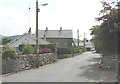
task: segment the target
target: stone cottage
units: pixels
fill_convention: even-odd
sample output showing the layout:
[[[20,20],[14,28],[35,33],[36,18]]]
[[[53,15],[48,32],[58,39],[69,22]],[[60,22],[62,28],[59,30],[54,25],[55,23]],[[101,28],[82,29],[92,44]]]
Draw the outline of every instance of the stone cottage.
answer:
[[[9,43],[8,42],[8,46],[17,48],[18,47],[20,46],[18,45],[25,44],[36,45],[36,41],[35,36],[34,34],[26,33],[24,33],[24,34],[20,36],[14,40]],[[46,45],[51,43],[49,42],[48,42],[42,39],[39,39],[38,41],[39,45]]]
[[[40,30],[38,31],[39,37],[39,39],[43,39],[47,41],[56,45],[57,46],[62,46],[67,47],[72,46],[73,35],[72,30],[62,30],[62,27],[60,27],[60,30],[48,30],[47,26],[46,29],[47,30]]]

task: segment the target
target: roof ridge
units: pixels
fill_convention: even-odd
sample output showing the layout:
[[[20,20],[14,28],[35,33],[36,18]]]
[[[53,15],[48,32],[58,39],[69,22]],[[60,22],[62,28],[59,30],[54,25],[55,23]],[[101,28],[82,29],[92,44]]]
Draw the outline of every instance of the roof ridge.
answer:
[[[36,37],[35,39],[29,35],[27,36],[29,37],[35,41],[36,41]],[[40,38],[39,40],[38,38],[38,42],[40,43],[40,40],[46,41]],[[51,42],[45,41],[49,43]]]
[[[21,35],[6,45],[9,45],[21,38],[27,34],[28,33],[23,33],[25,34]]]

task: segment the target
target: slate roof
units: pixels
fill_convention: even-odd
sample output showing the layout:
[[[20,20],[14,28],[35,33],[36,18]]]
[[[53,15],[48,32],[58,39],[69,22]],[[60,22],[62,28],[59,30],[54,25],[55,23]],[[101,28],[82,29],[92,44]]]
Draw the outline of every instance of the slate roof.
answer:
[[[73,35],[72,30],[40,30],[38,31],[39,37],[40,38],[44,38],[44,36],[47,38],[73,38]]]
[[[35,35],[30,34],[26,33],[22,35],[17,38],[9,43],[8,44],[8,45],[13,47],[17,47],[21,44],[26,43],[35,45],[36,43]],[[46,44],[51,44],[49,42],[42,39],[39,39],[38,43],[43,45]]]

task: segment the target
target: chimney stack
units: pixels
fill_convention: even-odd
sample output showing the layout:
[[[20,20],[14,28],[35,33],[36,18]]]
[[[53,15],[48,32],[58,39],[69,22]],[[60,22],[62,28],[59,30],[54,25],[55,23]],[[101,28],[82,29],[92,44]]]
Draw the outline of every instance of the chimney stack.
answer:
[[[46,31],[48,31],[48,27],[46,27]]]
[[[30,36],[31,32],[31,28],[30,26],[28,33]]]
[[[60,31],[62,31],[62,27],[60,27]]]

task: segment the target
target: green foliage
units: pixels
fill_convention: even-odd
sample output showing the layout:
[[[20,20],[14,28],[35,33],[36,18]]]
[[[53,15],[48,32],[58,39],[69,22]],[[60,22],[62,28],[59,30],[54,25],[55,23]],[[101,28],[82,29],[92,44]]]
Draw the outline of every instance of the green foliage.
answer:
[[[19,50],[23,53],[21,54],[29,54],[34,53],[35,55],[36,51],[36,46],[31,45],[27,45],[23,44],[19,46]],[[56,49],[55,45],[51,44],[47,44],[49,45],[39,45],[39,49],[43,48],[41,49],[46,48],[52,50],[53,53],[55,53]]]
[[[16,58],[17,54],[16,54],[15,50],[11,49],[12,48],[7,48],[6,50],[5,48],[2,54],[2,59],[7,60]]]
[[[80,48],[74,47],[72,47],[72,53],[75,53],[73,54],[78,53],[80,52]]]
[[[67,54],[73,54],[80,53],[84,52],[84,47],[68,47],[62,48],[64,47],[60,48],[61,47],[57,48],[57,53],[58,55]]]
[[[84,46],[80,46],[82,47],[79,47],[79,53],[81,53],[85,52],[85,50]]]
[[[116,8],[116,4],[117,4],[119,3],[115,1],[114,4],[113,4],[109,2],[102,2],[103,6],[103,9],[100,11],[101,13],[103,15],[95,19],[99,20],[97,21],[102,21],[101,25],[97,25],[92,27],[91,31],[91,35],[93,35],[93,40],[92,40],[95,46],[97,52],[99,52],[103,54],[103,55],[107,55],[116,54],[118,53],[118,36],[119,32],[118,32],[120,29],[119,29],[120,27],[118,26],[120,23],[119,19],[118,21],[118,16],[120,16],[119,13],[120,15],[120,10],[117,6]]]
[[[71,54],[72,53],[71,48],[57,48],[57,53],[58,55],[67,54]]]
[[[17,56],[18,55],[22,55],[22,52],[18,49],[16,49]]]
[[[24,46],[25,48],[25,44],[21,44],[20,46],[19,44],[19,51],[21,51],[22,53]]]
[[[100,52],[101,49],[102,51],[102,44],[101,40],[102,42],[101,38],[100,33],[101,35],[100,30],[100,26],[99,25],[95,25],[97,26],[93,26],[90,30],[91,30],[91,35],[95,35],[94,36],[92,40],[93,44],[94,43],[96,51],[99,52]]]
[[[22,50],[22,54],[32,54],[33,52],[33,47],[30,45],[24,45],[23,49]]]
[[[11,41],[11,39],[7,38],[3,38],[2,40],[2,44],[5,45]]]

